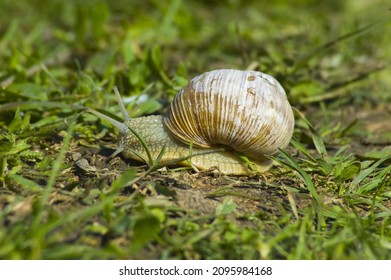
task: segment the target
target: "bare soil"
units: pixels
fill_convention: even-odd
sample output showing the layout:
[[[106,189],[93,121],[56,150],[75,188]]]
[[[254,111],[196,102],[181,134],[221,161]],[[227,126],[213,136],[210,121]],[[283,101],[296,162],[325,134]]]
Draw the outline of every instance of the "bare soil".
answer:
[[[288,174],[275,176],[275,172],[280,167],[276,166],[271,171],[260,176],[248,177],[232,177],[223,175],[216,170],[210,170],[199,172],[191,170],[174,170],[165,168],[151,173],[133,185],[124,189],[122,195],[126,197],[137,191],[146,196],[149,203],[177,206],[186,211],[198,211],[204,214],[211,214],[216,212],[216,207],[229,197],[236,203],[236,217],[254,214],[263,215],[268,219],[279,216],[282,211],[291,211],[292,205],[290,201],[294,200],[298,209],[311,202],[311,198],[301,181]],[[112,182],[125,170],[129,168],[138,168],[141,174],[147,168],[136,162],[127,160],[120,155],[110,159],[110,155],[115,149],[115,145],[111,145],[111,150],[105,142],[101,149],[81,147],[75,147],[73,151],[69,153],[68,160],[72,167],[64,178],[64,187],[71,188],[71,182],[82,182],[82,186],[87,190],[92,189],[104,182],[108,185]],[[391,104],[367,109],[345,108],[345,117],[344,121],[346,125],[357,119],[358,128],[354,130],[364,132],[354,141],[349,144],[349,151],[360,156],[365,156],[366,152],[388,148],[391,144]],[[338,198],[334,196],[332,181],[325,180],[323,186],[318,186],[318,191],[327,197],[325,203],[339,203]],[[315,119],[321,121],[321,112],[315,109],[307,113]],[[298,156],[298,152],[290,146],[289,153],[294,156]],[[74,204],[68,200],[67,205]],[[337,149],[331,145],[331,150]]]

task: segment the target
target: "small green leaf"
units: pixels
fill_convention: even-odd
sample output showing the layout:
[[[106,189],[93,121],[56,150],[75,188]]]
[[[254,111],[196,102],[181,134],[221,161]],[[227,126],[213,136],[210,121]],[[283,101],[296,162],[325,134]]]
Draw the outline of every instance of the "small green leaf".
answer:
[[[133,108],[132,109],[132,116],[148,115],[149,114],[155,113],[162,108],[162,104],[158,102],[155,98],[151,98],[146,101],[139,104]]]
[[[365,169],[360,171],[360,172],[355,178],[350,185],[347,192],[348,193],[352,192],[362,181],[366,178],[381,164],[387,161],[391,160],[391,156],[387,157],[385,157],[379,160],[373,164],[369,167]]]
[[[237,205],[235,202],[233,202],[232,198],[227,198],[229,199],[224,200],[224,202],[220,204],[216,207],[216,214],[219,215],[227,215],[231,213],[236,209]]]
[[[9,124],[8,129],[9,127],[9,132],[15,133],[16,132],[23,131],[29,128],[30,124],[30,114],[28,111],[27,113],[23,115],[20,110],[21,109],[17,108],[13,121]]]
[[[366,153],[365,152],[365,156],[369,158],[380,159],[386,156],[391,156],[391,146],[387,146],[389,147],[386,147],[381,150],[373,150]]]
[[[39,192],[43,190],[43,187],[33,181],[30,180],[22,176],[15,174],[10,174],[9,177],[14,180],[19,184],[25,188],[31,191],[35,192]]]
[[[31,83],[18,83],[20,84],[15,84],[11,85],[8,89],[9,91],[13,91],[17,93],[21,96],[34,100],[44,101],[48,100],[47,93],[47,89],[39,85]]]
[[[152,215],[145,215],[145,216],[138,218],[133,228],[133,236],[131,246],[131,251],[136,252],[140,249],[147,243],[152,240],[156,237],[160,230],[160,222],[158,218],[156,216]]]
[[[151,48],[148,54],[148,61],[151,68],[157,72],[163,82],[167,85],[171,87],[173,86],[173,84],[167,75],[163,67],[163,55],[160,48],[161,47],[155,46]]]
[[[129,65],[131,63],[135,60],[136,56],[133,49],[133,42],[130,30],[128,30],[122,43],[121,49],[124,59],[125,64]]]
[[[0,156],[5,156],[17,154],[31,147],[32,146],[26,143],[26,142],[22,140],[11,144],[9,143],[0,145]]]
[[[323,86],[313,81],[309,82],[305,82],[295,85],[291,90],[292,97],[299,99],[299,98],[311,96],[316,96],[324,92],[324,86]]]
[[[124,187],[131,181],[135,178],[136,174],[136,170],[132,169],[131,169],[124,171],[113,183],[111,187],[112,187],[112,190],[119,190]]]
[[[351,179],[358,175],[361,169],[361,163],[356,161],[351,163],[350,164],[343,168],[339,175],[338,174],[337,179],[341,182]]]

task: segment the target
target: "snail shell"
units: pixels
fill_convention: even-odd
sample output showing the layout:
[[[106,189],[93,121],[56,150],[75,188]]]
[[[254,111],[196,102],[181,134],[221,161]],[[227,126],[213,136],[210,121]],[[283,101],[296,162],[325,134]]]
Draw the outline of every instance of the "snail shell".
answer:
[[[288,145],[292,136],[294,124],[294,119],[292,109],[288,101],[284,90],[276,79],[266,74],[255,71],[246,71],[223,69],[205,73],[192,79],[175,97],[164,119],[165,124],[175,138],[186,144],[192,143],[198,147],[208,148],[218,145],[224,145],[244,154],[250,158],[259,161],[264,160],[265,156],[273,155]]]
[[[293,112],[283,89],[276,79],[266,74],[255,71],[246,71],[224,69],[207,72],[194,78],[175,96],[166,116],[150,116],[131,119],[126,111],[118,92],[115,91],[125,122],[121,123],[92,109],[88,111],[108,121],[119,129],[122,135],[116,154],[122,152],[125,157],[140,161],[147,162],[148,155],[139,138],[135,136],[134,132],[143,139],[149,150],[151,156],[155,159],[160,156],[161,149],[165,147],[165,152],[160,159],[161,164],[169,164],[179,158],[190,157],[190,160],[182,160],[175,163],[203,170],[217,166],[222,173],[236,175],[253,174],[253,166],[249,166],[240,156],[245,155],[256,164],[256,169],[262,172],[268,170],[273,162],[267,157],[273,155],[288,145],[292,136],[294,124]]]

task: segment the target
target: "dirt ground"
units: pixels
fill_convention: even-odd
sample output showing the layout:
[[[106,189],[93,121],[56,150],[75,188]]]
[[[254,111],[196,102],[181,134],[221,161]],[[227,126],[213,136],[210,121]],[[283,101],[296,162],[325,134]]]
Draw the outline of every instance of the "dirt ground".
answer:
[[[148,203],[159,205],[174,205],[186,210],[194,210],[204,214],[214,213],[218,205],[230,196],[237,205],[235,213],[237,217],[254,213],[261,213],[269,218],[278,217],[281,211],[290,211],[292,206],[290,200],[295,202],[298,209],[310,203],[311,198],[309,193],[300,180],[277,172],[279,167],[275,166],[270,172],[252,177],[231,177],[223,175],[216,170],[197,172],[190,170],[182,170],[173,172],[165,168],[152,172],[135,184],[124,189],[122,195],[126,197],[132,194],[136,190],[147,197]],[[110,185],[122,172],[130,167],[138,167],[141,172],[147,168],[143,164],[125,159],[120,155],[110,159],[110,155],[115,149],[116,143],[102,143],[100,149],[96,148],[77,147],[68,154],[68,160],[74,165],[69,171],[74,182],[82,182],[84,188],[91,189],[103,181]],[[391,143],[391,104],[360,110],[353,108],[346,108],[344,121],[346,125],[357,119],[356,131],[364,132],[353,142],[349,143],[348,152],[354,153],[358,156],[365,157],[367,152],[375,150],[379,151],[384,150],[391,154],[389,147]],[[324,203],[339,203],[338,198],[333,196],[333,182],[325,180],[323,186],[318,186],[318,192],[331,193]],[[315,108],[306,113],[321,122],[321,113]],[[300,156],[294,148],[290,146],[287,151],[295,157]],[[328,146],[331,153],[338,149],[332,143]]]

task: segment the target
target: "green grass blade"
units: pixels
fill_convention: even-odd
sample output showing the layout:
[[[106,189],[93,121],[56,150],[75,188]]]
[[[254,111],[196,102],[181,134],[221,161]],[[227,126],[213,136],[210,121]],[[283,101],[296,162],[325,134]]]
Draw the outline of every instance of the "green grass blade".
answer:
[[[302,112],[295,108],[293,108],[294,110],[307,125],[311,132],[314,145],[320,156],[323,158],[327,157],[327,151],[324,143],[323,140],[309,121]]]
[[[314,199],[319,205],[322,201],[312,181],[310,176],[304,171],[294,159],[285,152],[283,150],[279,150],[283,156],[288,162],[290,167],[297,171],[309,191]],[[281,161],[281,163],[285,164],[286,163]]]
[[[381,159],[375,162],[374,164],[367,168],[362,170],[361,171],[351,183],[348,188],[346,193],[348,194],[353,192],[357,187],[365,178],[369,177],[369,175],[375,171],[378,166],[387,161],[391,159],[391,157],[390,156]]]

